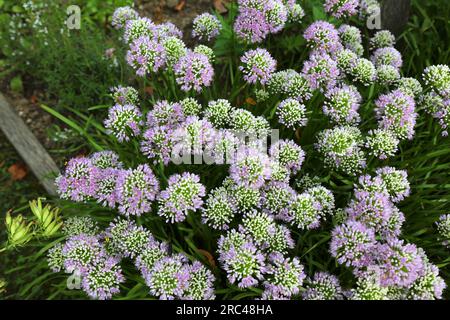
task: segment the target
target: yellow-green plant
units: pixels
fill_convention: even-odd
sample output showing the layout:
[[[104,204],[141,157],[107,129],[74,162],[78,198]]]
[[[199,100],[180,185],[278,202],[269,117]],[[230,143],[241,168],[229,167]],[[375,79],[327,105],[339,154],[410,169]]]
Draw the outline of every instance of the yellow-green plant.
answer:
[[[19,216],[12,217],[10,212],[7,212],[5,222],[8,235],[8,239],[7,248],[11,247],[15,247],[23,245],[27,243],[32,239],[33,235],[33,222],[27,222],[22,215],[17,215]]]
[[[39,231],[38,235],[45,237],[51,237],[55,235],[60,229],[63,223],[59,215],[60,209],[55,207],[54,209],[48,204],[43,207],[42,204],[42,199],[38,198],[37,200],[30,201],[29,204],[30,208],[37,220],[37,223],[39,227]]]

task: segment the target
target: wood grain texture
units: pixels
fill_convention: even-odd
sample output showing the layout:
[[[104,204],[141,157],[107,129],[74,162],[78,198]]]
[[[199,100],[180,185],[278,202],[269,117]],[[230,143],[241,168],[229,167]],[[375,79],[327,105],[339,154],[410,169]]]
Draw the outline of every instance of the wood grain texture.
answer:
[[[388,29],[397,36],[402,33],[408,21],[410,15],[411,5],[411,0],[383,0],[381,8],[381,21],[382,29]]]
[[[56,187],[54,183],[54,178],[59,172],[58,167],[52,158],[11,106],[3,94],[0,93],[0,128],[39,181],[50,195],[56,195]]]

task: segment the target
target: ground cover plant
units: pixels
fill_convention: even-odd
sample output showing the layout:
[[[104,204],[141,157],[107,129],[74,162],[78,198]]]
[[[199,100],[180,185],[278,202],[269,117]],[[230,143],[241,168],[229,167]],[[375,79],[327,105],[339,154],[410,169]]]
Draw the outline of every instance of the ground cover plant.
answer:
[[[366,29],[366,21],[379,7],[378,1],[281,1],[240,0],[229,5],[227,16],[205,12],[193,21],[192,36],[197,42],[189,47],[181,40],[182,32],[172,23],[156,24],[130,7],[118,7],[110,21],[116,32],[118,51],[122,50],[132,78],[122,79],[111,88],[109,104],[73,109],[69,115],[51,106],[41,106],[84,138],[81,146],[89,152],[69,160],[62,174],[56,178],[60,198],[45,206],[42,199],[30,203],[31,216],[6,214],[8,240],[3,250],[24,250],[21,259],[35,265],[42,272],[33,282],[23,285],[18,295],[104,299],[339,299],[368,300],[445,298],[449,258],[450,220],[448,214],[450,149],[448,141],[450,73],[443,47],[444,60],[426,62],[419,71],[413,54],[406,61],[397,47],[396,37],[386,30],[374,31]],[[409,34],[405,32],[402,44],[414,47]],[[20,274],[21,266],[7,272]]]

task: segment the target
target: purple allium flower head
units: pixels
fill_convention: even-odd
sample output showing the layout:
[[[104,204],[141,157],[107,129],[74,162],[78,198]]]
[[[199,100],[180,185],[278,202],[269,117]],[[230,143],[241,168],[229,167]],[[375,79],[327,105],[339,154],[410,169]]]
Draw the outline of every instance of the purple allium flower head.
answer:
[[[392,167],[385,167],[379,168],[376,172],[377,176],[381,178],[386,185],[386,189],[390,196],[393,202],[399,202],[409,196],[410,192],[410,185],[408,181],[408,176],[406,170],[398,170]]]
[[[360,122],[360,117],[358,113],[362,98],[356,87],[352,86],[342,85],[344,86],[339,86],[329,89],[325,94],[326,99],[324,105],[323,110],[324,114],[330,117],[332,121],[338,124],[343,125],[350,125]]]
[[[186,55],[187,51],[187,49],[185,44],[181,39],[171,36],[173,37],[165,37],[161,42],[164,48],[165,53],[166,57],[166,69],[171,69],[179,60],[182,56]]]
[[[394,239],[385,244],[379,244],[374,252],[376,257],[377,264],[380,269],[380,283],[384,286],[390,286],[409,287],[422,273],[424,267],[416,246],[412,244],[403,244],[402,240]]]
[[[113,151],[107,150],[106,151],[102,151],[93,153],[90,157],[93,166],[94,166],[101,169],[110,169],[108,168],[120,169],[124,166],[122,162],[120,162],[118,154]]]
[[[156,241],[153,237],[142,250],[142,252],[137,256],[135,260],[135,264],[136,268],[140,271],[144,279],[148,276],[156,262],[165,257],[169,255],[169,247],[168,243]]]
[[[234,198],[230,195],[227,189],[223,187],[219,187],[214,189],[209,193],[209,197],[206,201],[205,207],[202,211],[202,222],[211,227],[215,229],[223,230],[227,230],[229,227],[229,225],[233,219],[237,210],[236,202]]]
[[[166,100],[162,100],[155,103],[152,110],[148,111],[146,122],[146,126],[151,129],[162,126],[176,126],[180,124],[185,121],[185,117],[182,110],[182,106],[178,103],[170,103]]]
[[[390,65],[381,65],[376,69],[377,75],[377,79],[376,79],[379,84],[384,86],[388,86],[388,87],[394,84],[396,84],[401,77],[400,73],[398,69]]]
[[[295,199],[296,193],[289,185],[288,183],[282,182],[277,182],[276,181],[267,183],[262,190],[260,201],[260,206],[263,211],[274,216],[279,216],[282,210],[290,205],[291,201]]]
[[[297,100],[290,98],[284,100],[278,105],[276,113],[279,119],[279,122],[289,128],[293,129],[297,127],[301,127],[306,126],[308,119],[306,115],[306,107]]]
[[[421,274],[408,289],[408,294],[407,298],[415,300],[429,300],[442,299],[442,294],[445,288],[446,288],[446,284],[443,278],[439,276],[439,268],[426,260],[425,258],[423,262],[424,264],[423,272]]]
[[[255,210],[253,210],[246,213],[245,214],[242,220],[242,224],[240,225],[238,230],[243,233],[249,236],[254,242],[258,246],[263,249],[268,247],[267,241],[270,235],[274,231],[275,227],[275,223],[272,216],[271,216],[266,213]]]
[[[115,219],[105,231],[104,235],[107,239],[107,248],[112,255],[119,257],[128,257],[133,259],[140,255],[149,244],[155,241],[152,235],[148,230],[141,226],[139,226],[131,220],[121,219]]]
[[[270,161],[269,157],[265,154],[254,148],[245,147],[238,151],[236,162],[230,166],[230,175],[236,184],[247,186],[254,188],[260,188],[265,182],[265,181],[270,179],[271,172]]]
[[[247,51],[241,58],[241,62],[244,64],[238,68],[244,73],[244,78],[247,82],[251,84],[255,84],[259,82],[265,84],[268,80],[276,68],[276,61],[270,54],[267,50],[259,48],[253,50]]]
[[[145,18],[139,18],[127,21],[125,25],[125,30],[123,38],[126,43],[130,44],[139,38],[143,37],[147,37],[152,40],[155,36],[154,29],[155,25],[149,18],[143,17]]]
[[[398,80],[396,84],[397,88],[405,93],[417,98],[422,95],[423,91],[423,88],[421,84],[417,79],[409,77],[403,77]]]
[[[305,61],[303,67],[302,72],[304,76],[309,82],[310,87],[314,90],[316,89],[325,90],[330,87],[335,86],[337,80],[340,75],[340,71],[338,67],[336,62],[327,54],[319,54],[315,53],[310,56],[309,60]]]
[[[269,263],[267,267],[267,272],[266,281],[264,284],[267,290],[272,291],[272,296],[280,296],[290,297],[299,293],[305,278],[304,267],[302,266],[297,258],[286,258],[280,253],[272,253],[269,257]]]
[[[143,77],[148,73],[154,72],[155,73],[159,71],[163,67],[166,62],[166,55],[165,50],[162,44],[154,40],[151,40],[148,36],[144,36],[138,38],[131,43],[130,49],[127,53],[127,63],[136,70],[136,75]]]
[[[344,298],[342,289],[339,282],[338,278],[335,276],[326,272],[317,272],[312,279],[306,280],[306,291],[302,295],[303,300],[341,300]]]
[[[228,245],[225,245],[226,241],[224,237],[219,240],[219,260],[227,274],[227,277],[231,284],[237,283],[240,288],[246,288],[256,286],[263,277],[264,272],[265,274],[266,268],[265,257],[258,249],[251,240],[244,238],[240,241],[244,242],[239,245],[232,243]]]
[[[62,232],[65,236],[70,237],[78,235],[83,234],[90,236],[96,236],[99,232],[99,228],[96,221],[92,218],[88,216],[71,216],[65,220],[62,228]]]
[[[79,158],[73,158],[69,161],[64,173],[64,174],[57,177],[55,183],[56,184],[59,196],[63,199],[69,199],[78,202],[82,202],[90,199],[95,195],[96,189],[96,177],[100,169],[92,165],[92,161],[84,157]]]
[[[119,285],[125,281],[125,277],[123,276],[122,271],[117,259],[109,257],[100,261],[92,266],[83,277],[82,282],[82,288],[90,298],[101,300],[111,299],[113,295],[120,292]]]
[[[449,97],[450,91],[450,67],[447,65],[434,65],[428,67],[424,70],[423,77],[426,86],[430,87],[432,89],[437,93],[441,94],[443,96]]]
[[[67,273],[79,272],[83,275],[93,266],[104,258],[106,255],[104,248],[97,237],[84,234],[80,234],[69,238],[64,245],[62,249],[62,254],[64,257],[64,268]]]
[[[314,200],[318,205],[320,211],[323,217],[328,214],[332,214],[335,208],[335,200],[334,196],[332,192],[326,188],[320,185],[316,185],[307,189],[306,192],[307,193],[312,196]]]
[[[376,49],[371,58],[371,59],[375,66],[378,67],[382,65],[389,65],[394,67],[398,69],[402,66],[403,62],[402,57],[399,51],[392,47],[386,47],[384,48]]]
[[[217,36],[222,28],[220,21],[216,17],[209,13],[204,13],[199,15],[194,19],[193,23],[193,27],[192,34],[193,38],[196,38],[203,41],[209,41]]]
[[[290,249],[294,248],[295,244],[290,231],[289,228],[284,225],[279,224],[275,224],[274,227],[269,230],[269,236],[267,240],[267,245],[266,252],[272,253],[275,252],[286,253]]]
[[[125,7],[120,7],[115,10],[112,16],[112,20],[111,22],[112,26],[116,29],[120,29],[124,27],[129,20],[133,20],[138,18],[138,14],[135,10],[128,6],[123,6]]]
[[[257,208],[260,200],[261,193],[260,189],[249,186],[245,184],[237,184],[233,181],[231,177],[227,177],[231,181],[224,182],[224,184],[232,196],[236,204],[239,213],[240,212],[245,213]]]
[[[151,169],[147,164],[143,164],[134,169],[123,170],[119,173],[117,181],[117,191],[119,207],[119,212],[127,216],[134,215],[139,216],[150,211],[152,202],[154,201],[159,190],[159,182]]]
[[[368,150],[368,153],[382,160],[384,160],[390,157],[394,156],[398,149],[398,146],[400,142],[397,138],[394,133],[389,130],[379,129],[374,130],[370,130],[366,139],[365,146]]]
[[[267,85],[270,93],[275,94],[280,94],[285,97],[295,99],[301,102],[306,102],[312,97],[311,88],[309,85],[309,82],[305,77],[294,70],[290,69],[273,73],[268,81]]]
[[[234,25],[234,31],[238,38],[246,42],[253,43],[259,43],[266,38],[270,31],[270,27],[263,12],[259,10],[251,8],[247,8],[242,10],[236,19]]]
[[[225,164],[234,163],[236,159],[236,155],[238,147],[241,141],[238,138],[231,130],[225,129],[215,130],[212,140],[207,144],[204,152],[203,157],[206,163]]]
[[[443,245],[448,247],[450,244],[450,214],[446,214],[448,215],[442,215],[440,216],[438,221],[435,222],[435,223],[439,238],[442,242]]]
[[[289,206],[281,210],[281,214],[277,217],[287,222],[299,229],[304,230],[309,230],[318,228],[323,214],[320,210],[321,208],[320,203],[316,201],[314,197],[307,193],[303,193],[295,196],[293,200],[290,202]]]
[[[203,204],[203,198],[205,195],[205,187],[200,182],[199,176],[186,172],[182,174],[175,174],[168,178],[168,187],[160,193],[158,199],[159,205],[158,214],[166,219],[166,221],[171,223],[184,221],[190,211],[196,211],[202,208]]]
[[[396,40],[394,35],[388,30],[380,30],[379,32],[378,30],[370,40],[370,45],[371,49],[376,49],[388,47],[393,47],[395,44]]]
[[[276,161],[285,166],[294,174],[300,171],[302,165],[305,158],[305,153],[301,147],[291,140],[280,140],[274,144],[270,147],[269,153],[273,161]]]
[[[355,191],[355,200],[352,200],[349,206],[346,210],[349,216],[349,218],[363,223],[378,232],[381,232],[386,226],[394,210],[393,205],[389,199],[389,195],[383,192]]]
[[[376,107],[376,115],[379,121],[379,126],[384,129],[388,129],[395,133],[398,139],[412,139],[414,134],[414,129],[416,122],[417,114],[415,111],[415,103],[413,98],[399,90],[396,90],[392,92],[381,96],[375,103]]]
[[[374,65],[370,60],[363,58],[357,58],[356,60],[351,62],[350,67],[350,73],[355,81],[362,84],[366,86],[373,84],[377,77],[377,71]]]
[[[362,45],[362,38],[360,29],[356,27],[345,24],[343,24],[338,30],[341,41],[343,45],[346,49],[349,49],[354,52],[359,56],[362,56],[364,52],[364,48]]]
[[[174,67],[174,71],[177,83],[181,85],[181,89],[184,91],[196,90],[194,91],[200,92],[204,86],[209,87],[213,79],[214,70],[207,56],[189,50],[185,56],[181,57],[177,64]]]
[[[117,202],[118,197],[117,192],[117,179],[122,169],[110,168],[105,169],[99,169],[94,176],[94,179],[96,187],[96,191],[93,197],[100,203],[104,206],[107,206],[111,208],[114,208]]]
[[[345,18],[356,15],[358,11],[357,9],[359,4],[359,0],[325,0],[324,7],[325,11],[333,16],[333,17],[338,18]]]
[[[111,88],[111,95],[114,100],[116,104],[126,105],[129,104],[134,105],[138,105],[139,103],[139,94],[137,90],[132,87],[128,87],[119,86]]]
[[[335,27],[331,24],[327,22],[323,21],[316,21],[309,26],[305,31],[303,35],[306,40],[311,48],[315,50],[319,51],[323,53],[333,53],[337,51],[342,48],[338,32]]]
[[[229,124],[231,115],[230,114],[233,108],[229,101],[225,99],[219,99],[208,102],[208,106],[204,112],[204,115],[213,126],[217,128],[222,128]]]
[[[270,0],[266,2],[264,12],[266,20],[268,24],[270,33],[278,33],[283,29],[288,18],[288,12],[286,7],[281,1],[277,0]]]
[[[366,165],[365,155],[362,150],[363,139],[360,130],[355,127],[343,126],[325,130],[317,135],[317,142],[315,146],[318,151],[323,155],[325,164],[332,168],[340,170],[348,174],[352,174],[359,173]]]
[[[375,245],[375,235],[373,229],[369,228],[362,223],[352,220],[348,220],[347,222],[336,227],[332,232],[332,238],[330,246],[330,252],[337,259],[338,263],[348,266],[361,267],[366,266],[372,261],[368,255]]]
[[[172,137],[173,129],[169,126],[161,126],[155,127],[149,129],[144,133],[140,148],[141,152],[156,163],[161,162],[166,165],[170,162],[173,143]]]
[[[344,73],[348,75],[352,73],[352,69],[355,67],[356,63],[359,59],[357,54],[351,50],[349,49],[344,49],[337,51],[334,55],[334,59],[336,60],[339,70],[340,68],[341,73]],[[369,60],[369,63],[373,66],[374,72],[375,74],[375,68],[371,62]]]
[[[59,243],[58,243],[54,245],[47,251],[47,262],[49,267],[51,271],[55,273],[59,272],[64,269],[64,256],[62,252],[63,246],[63,244]]]
[[[156,25],[154,29],[155,36],[158,41],[162,41],[163,39],[171,37],[175,37],[180,39],[184,36],[183,35],[182,31],[171,22],[164,22],[164,23]]]
[[[215,298],[214,289],[214,284],[215,278],[211,271],[198,261],[194,261],[192,264],[187,267],[187,271],[189,275],[182,299],[191,300],[212,300]]]
[[[197,116],[189,116],[184,123],[173,132],[173,141],[174,147],[172,153],[174,162],[180,161],[186,157],[189,157],[190,162],[190,155],[201,156],[205,156],[205,149],[213,143],[216,132],[211,123],[205,119],[201,119]]]
[[[131,105],[120,105],[116,104],[108,110],[108,117],[105,119],[104,124],[108,134],[111,134],[115,136],[119,142],[126,142],[130,140],[130,136],[138,136],[142,130],[140,128],[143,123],[142,120],[142,115],[138,107]]]
[[[150,293],[162,300],[171,300],[182,297],[185,290],[188,284],[189,275],[188,268],[186,268],[187,258],[183,255],[180,254],[169,257],[164,257],[156,262],[150,272],[146,276],[146,284],[150,289]]]

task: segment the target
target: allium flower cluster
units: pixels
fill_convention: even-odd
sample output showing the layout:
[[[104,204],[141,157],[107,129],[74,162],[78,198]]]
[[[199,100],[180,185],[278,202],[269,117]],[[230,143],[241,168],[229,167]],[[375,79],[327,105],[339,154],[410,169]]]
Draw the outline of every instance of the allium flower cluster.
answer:
[[[264,84],[267,82],[276,68],[276,62],[267,50],[259,48],[248,51],[241,57],[241,61],[243,65],[239,67],[244,75],[243,77],[248,83],[253,84],[259,83]]]
[[[448,246],[450,243],[450,215],[441,215],[438,221],[436,221],[436,228],[438,232],[440,238],[444,246]]]
[[[136,169],[130,169],[121,171],[118,176],[117,181],[117,189],[119,208],[119,212],[127,216],[133,215],[138,216],[150,211],[152,202],[155,200],[159,190],[159,183],[151,168],[146,164],[138,166]]]
[[[331,118],[331,120],[337,124],[344,125],[350,125],[358,123],[360,119],[358,112],[362,99],[362,97],[354,86],[344,85],[340,87],[336,87],[332,88],[325,93],[326,98],[323,109],[324,114]]]
[[[132,87],[127,87],[119,86],[111,89],[112,92],[111,95],[114,100],[115,104],[126,105],[138,105],[139,103],[139,95],[137,90]]]
[[[235,230],[230,230],[225,236],[221,236],[218,242],[218,246],[219,260],[223,268],[227,273],[227,277],[230,283],[234,284],[235,282],[241,288],[247,288],[257,285],[259,281],[263,279],[263,276],[266,271],[266,264],[265,257],[251,239],[240,233]]]
[[[344,18],[356,15],[358,11],[357,9],[359,4],[359,0],[325,0],[324,7],[326,12],[337,18]]]
[[[113,14],[111,22],[112,26],[116,29],[120,29],[124,27],[129,20],[134,20],[138,18],[138,14],[135,10],[128,6],[124,6],[126,7],[120,7],[115,10]]]
[[[184,220],[189,212],[194,212],[203,207],[203,198],[205,195],[205,187],[200,182],[200,178],[196,175],[185,172],[186,173],[172,175],[168,181],[168,187],[159,194],[158,199],[159,204],[158,215],[162,216],[168,222],[174,223],[175,222],[180,222]]]
[[[285,98],[291,98],[299,101],[300,102],[306,102],[311,98],[312,94],[312,90],[309,84],[309,82],[305,77],[294,70],[290,69],[273,73],[268,81],[267,85],[270,93],[275,94],[281,95]]]
[[[164,46],[160,43],[154,40],[147,36],[143,36],[133,40],[130,46],[130,49],[127,53],[127,63],[136,70],[136,75],[143,77],[147,74],[152,72],[156,73],[165,65],[166,61],[166,52]]]
[[[316,21],[309,26],[305,31],[303,36],[306,40],[309,46],[315,51],[322,53],[326,53],[330,54],[335,52],[342,48],[342,45],[340,41],[339,34],[336,28],[332,24],[325,21]]]
[[[377,129],[375,130],[371,130],[366,138],[365,146],[367,149],[369,154],[382,160],[384,160],[395,155],[398,150],[398,146],[400,142],[397,138],[395,134],[389,130],[381,129]]]
[[[214,16],[208,13],[203,13],[195,18],[193,22],[193,27],[192,36],[197,39],[205,41],[209,41],[214,38],[218,35],[222,27],[220,21]]]
[[[360,267],[367,266],[370,261],[369,254],[376,244],[374,231],[363,224],[363,223],[351,220],[349,220],[343,224],[336,227],[332,232],[332,238],[330,246],[331,254],[337,259],[338,263],[348,266]]]
[[[302,72],[305,78],[309,81],[309,85],[313,90],[317,89],[324,90],[335,85],[337,80],[340,75],[340,71],[338,67],[336,62],[327,54],[312,54],[306,62],[305,60]]]
[[[379,128],[390,130],[395,134],[398,139],[412,139],[414,134],[414,129],[416,122],[417,114],[415,111],[415,102],[413,98],[399,90],[395,90],[390,93],[380,96],[378,100],[375,102],[376,108],[376,115],[379,121]]]
[[[363,141],[360,130],[356,127],[342,126],[320,132],[317,137],[316,149],[321,153],[324,158],[325,164],[330,167],[344,172],[351,175],[360,172],[365,167],[366,163],[364,152],[362,151]]]
[[[288,128],[294,129],[298,127],[302,127],[306,126],[308,120],[306,114],[307,113],[305,105],[302,104],[297,100],[290,98],[284,100],[278,105],[276,113],[278,117],[280,123],[284,125]]]
[[[269,263],[267,267],[267,271],[266,282],[264,282],[265,289],[264,295],[272,297],[272,299],[288,299],[298,294],[305,278],[304,267],[302,266],[297,258],[285,258],[281,253],[274,253],[269,256]]]
[[[306,291],[301,295],[304,300],[343,300],[343,291],[340,285],[339,281],[336,276],[325,272],[317,272],[312,279],[306,279]]]
[[[207,56],[203,54],[192,52],[194,51],[188,51],[188,53],[179,59],[177,63],[174,67],[174,71],[177,83],[181,85],[182,90],[187,91],[193,90],[200,92],[204,86],[210,86],[214,75],[214,70]]]
[[[107,133],[111,134],[115,136],[119,142],[129,141],[131,137],[140,135],[141,129],[141,125],[143,124],[141,111],[134,105],[129,104],[125,105],[117,104],[110,108],[108,112],[108,116],[104,122],[105,128],[107,129]]]

